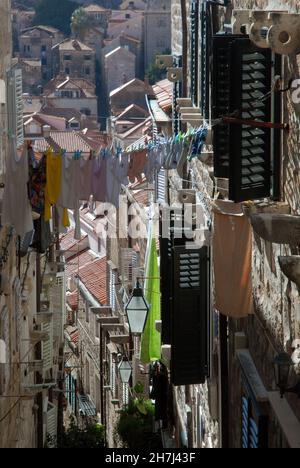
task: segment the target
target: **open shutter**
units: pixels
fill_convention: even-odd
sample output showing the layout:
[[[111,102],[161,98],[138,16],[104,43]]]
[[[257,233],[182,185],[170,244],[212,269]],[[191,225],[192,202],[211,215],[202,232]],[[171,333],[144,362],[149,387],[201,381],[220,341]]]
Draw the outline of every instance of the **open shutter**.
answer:
[[[256,128],[243,125],[230,125],[230,173],[229,198],[235,202],[257,199],[270,196],[271,182],[271,157],[270,150],[271,130],[266,128]],[[235,40],[231,45],[231,62],[232,66],[231,83],[231,93],[232,104],[235,109],[240,109],[242,118],[266,122],[271,120],[271,99],[261,100],[271,89],[272,66],[270,49],[258,49],[248,38]]]
[[[193,0],[191,7],[191,96],[193,104],[197,107],[198,101],[198,89],[199,83],[198,79],[199,57],[199,5],[198,1]]]
[[[7,106],[8,118],[9,130],[12,134],[15,140],[17,148],[18,147],[22,146],[24,142],[23,123],[23,109],[22,86],[22,69],[14,67],[9,70],[8,74],[7,99]]]
[[[19,278],[16,278],[13,284],[13,296],[14,306],[13,304],[14,310],[14,326],[15,330],[14,337],[14,348],[17,352],[19,351],[21,336],[22,319],[21,296],[21,286]]]
[[[173,93],[173,113],[172,117],[173,125],[173,130],[174,134],[178,134],[179,132],[181,127],[179,119],[179,114],[177,110],[177,99],[181,97],[182,95],[182,83],[183,82],[179,81],[175,83],[174,82]],[[174,56],[173,66],[178,68],[183,66],[182,65],[182,57],[180,56]]]
[[[57,426],[58,408],[52,403],[48,401],[47,407],[46,418],[46,435],[50,438],[49,447],[53,448],[56,441],[57,435]]]
[[[140,261],[138,253],[131,248],[121,248],[121,275],[122,283],[126,288],[135,285],[136,280],[139,276],[140,269],[139,268],[139,263]]]
[[[156,174],[155,192],[156,202],[159,203],[163,203],[161,204],[167,203],[168,197],[168,182],[167,171],[164,169],[160,169]]]
[[[174,247],[174,266],[172,336],[171,377],[173,385],[181,385],[200,384],[205,382],[206,378],[209,374],[210,322],[209,277],[209,251],[207,247],[197,250],[189,250],[182,247]]]
[[[42,352],[43,368],[43,372],[44,376],[53,367],[53,318],[47,322],[43,323],[41,327],[42,331],[42,332],[47,333],[48,337],[46,340],[42,341]]]
[[[109,272],[110,272],[109,287],[110,306],[113,312],[116,308],[116,284],[118,283],[117,276],[117,270],[110,267]]]
[[[10,362],[11,358],[10,347],[10,339],[9,320],[10,320],[9,316],[9,312],[7,306],[4,306],[0,312],[0,339],[2,340],[2,344],[1,351],[5,351],[5,364],[0,362],[0,395],[7,394],[10,380],[10,371],[11,367]]]
[[[249,388],[246,382],[244,381],[241,404],[241,414],[242,418],[241,425],[241,447],[244,449],[251,449],[268,448],[268,417],[262,410]]]
[[[162,331],[161,336],[163,344],[171,344],[171,321],[172,307],[171,303],[172,299],[172,257],[173,253],[172,248],[172,243],[170,239],[161,236],[160,237],[160,265],[161,287],[161,309]]]
[[[57,274],[56,279],[56,284],[51,288],[50,295],[51,312],[53,313],[53,332],[54,338],[60,346],[64,341],[64,326],[66,323],[66,306],[65,293],[66,289],[65,280],[65,273],[63,272]]]
[[[236,35],[217,35],[213,37],[213,58],[212,81],[212,119],[217,119],[222,116],[226,115],[232,111],[232,103],[230,95],[231,69],[230,58],[230,45],[237,37]],[[213,134],[214,166],[214,174],[216,177],[229,178],[230,144],[230,128],[228,124],[222,124],[214,127]]]
[[[210,7],[207,2],[203,2],[201,6],[201,70],[200,75],[201,97],[201,107],[202,115],[207,119],[209,118],[210,98],[210,57],[211,53],[212,33],[212,29],[210,11]]]

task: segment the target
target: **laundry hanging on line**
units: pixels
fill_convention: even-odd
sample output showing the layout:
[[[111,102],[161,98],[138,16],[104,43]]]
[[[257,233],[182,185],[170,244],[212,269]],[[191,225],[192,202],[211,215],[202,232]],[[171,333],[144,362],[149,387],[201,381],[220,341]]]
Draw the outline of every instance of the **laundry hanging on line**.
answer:
[[[18,151],[22,158],[17,158],[17,150],[12,148],[11,155],[8,162],[8,168],[4,194],[4,217],[5,223],[15,226],[16,232],[21,236],[33,230],[33,221],[43,217],[43,223],[39,221],[36,225],[43,225],[45,233],[49,231],[47,223],[52,219],[54,206],[60,218],[59,223],[62,229],[70,226],[68,210],[72,210],[76,221],[76,233],[80,232],[80,221],[79,210],[80,202],[89,201],[92,196],[94,202],[113,204],[117,209],[119,205],[119,196],[122,192],[122,186],[128,186],[142,181],[144,176],[149,183],[153,183],[156,173],[162,168],[166,170],[177,169],[179,176],[183,177],[183,167],[188,160],[201,155],[208,131],[205,125],[196,130],[190,130],[186,133],[180,133],[170,138],[161,137],[125,151],[120,148],[102,148],[98,154],[84,154],[79,150],[70,155],[66,151],[54,152],[51,148],[43,154],[36,152],[30,143]],[[22,207],[22,214],[18,216],[18,210],[12,209],[9,199],[14,201],[13,206]],[[15,177],[9,177],[11,172]],[[16,181],[17,185],[20,189],[16,190]]]

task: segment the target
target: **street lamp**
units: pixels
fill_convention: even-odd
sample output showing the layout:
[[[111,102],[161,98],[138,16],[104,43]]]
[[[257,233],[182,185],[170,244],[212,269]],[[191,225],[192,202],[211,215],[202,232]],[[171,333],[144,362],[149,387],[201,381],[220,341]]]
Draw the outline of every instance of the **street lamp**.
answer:
[[[128,384],[130,380],[132,373],[132,368],[128,358],[125,357],[124,356],[118,366],[119,371],[121,380],[123,384]]]
[[[296,393],[300,398],[300,379],[296,384],[296,385],[292,387],[288,387],[292,369],[293,363],[291,357],[286,353],[281,353],[275,358],[274,362],[275,378],[276,384],[279,388],[281,397],[282,399],[285,393]]]
[[[128,303],[125,308],[131,332],[134,335],[141,335],[143,332],[146,324],[149,311],[149,306],[147,302],[144,297],[143,291],[138,280],[136,286],[133,291],[132,295]]]

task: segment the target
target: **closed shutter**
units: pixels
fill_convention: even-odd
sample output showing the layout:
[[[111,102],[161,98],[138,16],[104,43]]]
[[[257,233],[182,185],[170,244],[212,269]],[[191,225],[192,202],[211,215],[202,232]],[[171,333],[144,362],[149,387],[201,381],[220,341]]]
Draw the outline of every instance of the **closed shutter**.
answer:
[[[194,0],[191,5],[191,95],[192,101],[195,106],[198,104],[198,90],[199,82],[198,77],[199,69],[198,71],[199,65],[199,2]]]
[[[182,247],[174,247],[174,263],[173,304],[172,333],[171,380],[174,385],[182,385],[199,384],[204,383],[209,374],[210,338],[210,311],[209,288],[210,283],[209,276],[209,251],[207,247],[197,250],[189,250]]]
[[[211,22],[210,7],[207,2],[203,2],[201,6],[201,69],[200,73],[201,107],[202,115],[207,119],[209,118],[210,100],[210,61],[212,38],[212,27]]]
[[[218,35],[213,37],[213,58],[212,81],[212,119],[218,119],[222,116],[229,114],[232,110],[232,102],[230,96],[230,89],[231,73],[235,70],[231,70],[230,55],[230,44],[238,37],[234,35]],[[230,146],[230,128],[228,124],[222,124],[214,127],[213,134],[214,166],[214,173],[216,177],[225,178],[229,178]]]
[[[177,110],[177,99],[181,97],[182,95],[182,83],[183,82],[179,81],[175,83],[174,82],[173,93],[173,114],[172,118],[173,124],[173,132],[174,134],[178,134],[180,130],[181,127],[179,119],[179,114]],[[173,66],[178,68],[182,66],[182,57],[180,56],[174,56],[174,59]]]
[[[230,173],[229,198],[235,202],[257,199],[270,196],[271,182],[271,159],[270,148],[271,130],[266,128],[256,128],[243,125],[231,125],[230,130]],[[231,96],[233,109],[241,109],[241,118],[266,122],[271,120],[271,99],[262,100],[271,89],[271,78],[272,72],[271,49],[258,49],[248,38],[235,40],[231,46],[231,63],[233,67],[231,77]]]
[[[18,147],[22,146],[24,142],[23,123],[23,109],[22,86],[22,69],[15,67],[9,70],[7,78],[8,83],[7,90],[8,95],[7,98],[7,105],[8,119],[9,131],[12,135],[15,140],[17,148]]]

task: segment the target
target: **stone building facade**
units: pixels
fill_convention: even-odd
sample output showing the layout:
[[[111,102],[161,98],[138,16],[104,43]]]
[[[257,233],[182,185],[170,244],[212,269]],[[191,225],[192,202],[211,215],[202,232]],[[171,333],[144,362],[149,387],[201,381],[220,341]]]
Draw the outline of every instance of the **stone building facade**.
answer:
[[[152,0],[147,3],[147,7],[144,14],[144,61],[145,69],[146,71],[155,60],[155,55],[162,53],[165,53],[171,49],[171,0],[163,1],[158,1]]]
[[[53,69],[55,75],[62,74],[75,78],[82,78],[95,83],[96,76],[95,75],[95,51],[85,44],[75,39],[69,39],[62,42],[53,48],[52,56],[53,58]]]
[[[105,55],[104,60],[105,76],[105,80],[108,94],[115,89],[132,80],[136,77],[136,59],[135,55],[126,48],[119,47]]]
[[[287,394],[281,399],[275,380],[274,369],[274,359],[282,350],[293,357],[294,366],[292,383],[299,379],[297,351],[299,344],[299,287],[295,267],[298,263],[297,235],[292,233],[288,238],[286,223],[289,218],[299,223],[299,182],[296,158],[299,142],[297,124],[299,118],[297,105],[292,101],[292,92],[282,93],[282,105],[281,122],[290,124],[290,132],[282,132],[282,142],[280,148],[279,190],[276,196],[262,200],[253,200],[243,206],[244,212],[251,222],[253,235],[252,274],[254,314],[242,319],[228,318],[214,310],[212,363],[211,375],[206,384],[185,389],[174,388],[177,405],[177,426],[182,427],[182,421],[187,421],[187,439],[189,446],[235,448],[255,444],[251,438],[253,434],[259,440],[258,444],[272,448],[290,448],[299,446],[299,406],[297,395]],[[216,183],[225,199],[229,198],[225,180],[213,178],[212,155],[204,164],[203,159],[192,162],[189,169],[191,184],[206,207],[208,215],[212,220],[213,188]],[[215,32],[224,31],[224,24],[234,23],[236,16],[232,9],[248,9],[246,16],[253,10],[282,10],[289,13],[299,13],[298,1],[237,1],[225,11],[221,8],[211,11],[214,22]],[[181,2],[172,0],[172,55],[186,55],[182,48],[184,36],[182,25]],[[192,41],[190,17],[196,2],[188,1],[187,5],[187,95],[180,96],[189,98],[193,75],[191,64]],[[282,81],[286,83],[299,74],[297,50],[289,54],[283,54]],[[196,74],[203,77],[203,62],[199,60]],[[202,107],[200,85],[197,99],[192,105]],[[170,186],[181,189],[181,181],[175,179]],[[250,422],[250,430],[243,422],[246,414]],[[199,51],[204,50],[200,33]],[[186,413],[186,403],[190,406],[191,414]],[[248,22],[244,15],[241,25]],[[266,219],[270,220],[264,231]],[[200,434],[195,438],[195,430]]]
[[[19,45],[20,53],[20,57],[28,59],[37,59],[41,60],[42,74],[43,81],[47,81],[52,78],[53,74],[52,69],[52,48],[63,40],[63,34],[56,29],[49,26],[37,26],[24,30],[20,36]]]

